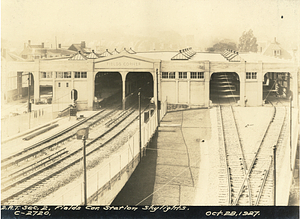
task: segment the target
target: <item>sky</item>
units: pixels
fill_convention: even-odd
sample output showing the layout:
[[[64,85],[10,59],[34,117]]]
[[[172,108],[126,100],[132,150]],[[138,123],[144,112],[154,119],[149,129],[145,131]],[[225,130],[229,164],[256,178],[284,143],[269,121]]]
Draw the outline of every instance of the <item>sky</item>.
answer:
[[[79,41],[86,36],[100,36],[112,31],[116,35],[149,36],[154,35],[162,31],[174,31],[183,36],[194,35],[195,40],[222,39],[227,38],[237,41],[244,31],[252,30],[259,41],[270,41],[276,37],[277,41],[285,45],[294,47],[299,45],[300,0],[1,0],[1,35],[2,39],[21,42],[26,42],[29,38],[38,45],[46,39],[55,39],[55,36],[62,40]]]

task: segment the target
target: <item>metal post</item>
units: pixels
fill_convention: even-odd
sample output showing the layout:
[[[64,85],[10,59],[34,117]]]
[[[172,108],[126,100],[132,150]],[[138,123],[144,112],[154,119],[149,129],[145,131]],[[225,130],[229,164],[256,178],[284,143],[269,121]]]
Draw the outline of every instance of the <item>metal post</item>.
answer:
[[[87,203],[87,185],[86,181],[87,183],[86,178],[86,140],[84,134],[82,138],[83,142],[83,168],[84,176],[83,180],[84,192],[84,204],[86,207]]]
[[[274,206],[276,206],[276,145],[274,145],[273,148],[273,166],[274,164],[273,169],[273,181],[274,185],[273,188],[274,192],[273,196],[274,194],[273,200],[274,198]]]
[[[159,83],[158,79],[159,81],[158,75],[159,77],[158,73],[158,69],[156,69],[156,79],[157,87],[156,85],[157,90],[156,95],[156,99],[157,107],[156,105],[157,113],[157,124],[159,128],[160,118],[160,110],[158,108],[159,97],[159,93],[158,89],[159,89],[158,85],[159,87]]]
[[[139,148],[140,154],[139,152],[140,156],[140,162],[142,157],[141,154],[141,93],[139,90],[138,95],[138,97],[139,101],[138,99],[139,111]]]
[[[292,165],[293,167],[292,162],[292,96],[290,96],[290,169],[292,172]]]
[[[31,111],[30,95],[30,74],[28,74],[28,113],[32,112]]]

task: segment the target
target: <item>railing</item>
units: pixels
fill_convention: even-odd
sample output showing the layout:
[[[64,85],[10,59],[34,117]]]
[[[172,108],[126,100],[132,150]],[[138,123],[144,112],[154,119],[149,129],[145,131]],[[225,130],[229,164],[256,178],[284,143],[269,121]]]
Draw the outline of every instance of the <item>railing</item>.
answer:
[[[44,109],[40,109],[38,110],[34,110],[33,109],[31,113],[26,113],[17,115],[12,117],[9,117],[1,119],[1,125],[2,127],[1,132],[2,140],[10,137],[19,133],[21,133],[33,128],[37,127],[48,122],[58,117],[58,112],[54,112],[44,111]]]
[[[88,203],[97,200],[97,204],[110,204],[114,196],[105,197],[105,195],[101,198],[97,199],[99,195],[106,190],[111,190],[112,184],[121,179],[123,173],[134,170],[135,166],[139,161],[139,155],[143,152],[156,131],[157,127],[157,113],[155,109],[153,114],[149,113],[149,118],[145,124],[144,121],[144,113],[141,117],[142,124],[141,131],[141,142],[142,148],[140,152],[139,143],[139,134],[138,125],[135,132],[132,136],[128,136],[128,141],[116,151],[114,152],[97,167],[97,171],[89,171],[87,175],[87,191]],[[62,194],[53,198],[53,204],[67,205],[82,204],[83,202],[83,184],[80,176],[71,188],[69,188]],[[161,104],[160,119],[167,113],[167,103],[166,101]]]

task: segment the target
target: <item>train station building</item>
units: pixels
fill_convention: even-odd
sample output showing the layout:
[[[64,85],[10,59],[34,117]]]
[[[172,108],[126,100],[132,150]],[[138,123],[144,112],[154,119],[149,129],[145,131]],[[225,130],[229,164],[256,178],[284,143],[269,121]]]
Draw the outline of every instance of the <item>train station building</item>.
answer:
[[[156,104],[160,101],[166,101],[172,105],[183,105],[190,108],[201,107],[209,107],[221,100],[228,100],[240,106],[261,106],[265,104],[267,98],[271,93],[288,98],[294,94],[295,98],[298,92],[297,64],[292,60],[287,60],[272,56],[268,56],[257,53],[243,53],[227,50],[220,54],[203,52],[195,52],[191,47],[179,51],[167,52],[152,51],[148,52],[136,52],[131,49],[121,51],[105,52],[97,55],[93,50],[90,54],[79,52],[71,57],[48,58],[29,61],[16,61],[8,63],[5,70],[11,74],[16,74],[20,79],[17,86],[22,86],[22,75],[31,75],[30,85],[33,90],[33,102],[38,104],[41,100],[41,95],[46,91],[52,94],[52,103],[72,103],[71,91],[76,89],[77,95],[76,103],[79,110],[89,110],[94,108],[96,103],[119,92],[121,102],[125,105],[128,97],[140,88],[144,97],[154,100]],[[293,98],[293,105],[298,106],[297,99]]]

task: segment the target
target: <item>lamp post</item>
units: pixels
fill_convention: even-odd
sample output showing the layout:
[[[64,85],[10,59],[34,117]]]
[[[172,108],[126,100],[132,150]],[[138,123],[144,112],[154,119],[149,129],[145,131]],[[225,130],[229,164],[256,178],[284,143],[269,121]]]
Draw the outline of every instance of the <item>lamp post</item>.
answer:
[[[274,145],[273,148],[273,189],[274,191],[273,193],[274,197],[273,195],[274,206],[276,206],[276,145]]]
[[[86,140],[84,134],[82,138],[83,142],[83,172],[84,176],[83,178],[84,194],[84,206],[88,205],[87,204],[87,192],[86,177]]]
[[[292,93],[290,90],[290,169],[292,172],[292,165],[293,167],[292,162]]]
[[[138,96],[138,100],[139,116],[139,142],[140,158],[140,162],[142,157],[141,152],[142,154],[141,150],[142,146],[141,148],[141,89],[139,88]]]
[[[30,73],[28,73],[28,113],[32,112],[31,111],[30,94],[30,82],[31,84],[30,77]]]
[[[83,128],[77,131],[76,135],[78,140],[82,140],[83,142],[83,178],[84,202],[84,206],[88,205],[87,204],[87,178],[86,161],[86,140],[88,137],[88,132],[89,134],[88,126],[87,128]]]

